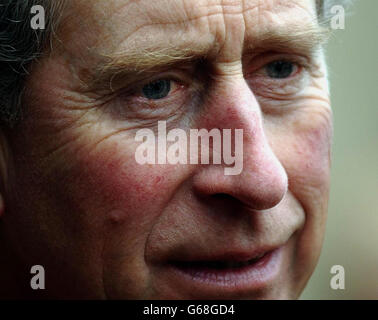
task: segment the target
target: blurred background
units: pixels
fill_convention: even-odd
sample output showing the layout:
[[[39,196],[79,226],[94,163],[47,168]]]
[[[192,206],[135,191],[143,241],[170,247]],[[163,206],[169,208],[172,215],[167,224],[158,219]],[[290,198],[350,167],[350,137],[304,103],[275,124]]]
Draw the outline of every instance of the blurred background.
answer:
[[[335,130],[333,146],[333,164],[329,213],[323,250],[316,270],[300,299],[378,299],[378,0],[355,0],[355,4],[350,9],[345,22],[345,30],[335,30],[327,49]],[[329,282],[333,276],[330,272],[332,265],[342,265],[345,269],[345,290],[332,290]]]

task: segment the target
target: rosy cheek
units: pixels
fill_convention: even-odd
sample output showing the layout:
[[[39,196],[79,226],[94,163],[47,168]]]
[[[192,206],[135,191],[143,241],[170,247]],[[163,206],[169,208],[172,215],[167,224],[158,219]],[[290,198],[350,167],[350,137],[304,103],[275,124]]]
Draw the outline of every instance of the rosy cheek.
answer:
[[[299,144],[301,151],[300,151],[303,158],[305,167],[312,170],[316,172],[320,172],[324,169],[328,168],[329,164],[330,142],[330,137],[329,130],[323,127],[319,127],[307,131],[303,136]]]
[[[294,142],[289,161],[289,180],[290,188],[300,199],[303,205],[310,205],[316,202],[323,201],[328,195],[328,189],[330,169],[330,154],[332,127],[330,121],[313,121],[307,128],[303,127],[295,131],[291,137]]]
[[[295,114],[295,120],[289,121],[281,121],[279,126],[275,125],[269,131],[269,138],[272,142],[274,151],[286,170],[289,178],[289,184],[291,189],[309,189],[323,188],[328,184],[330,164],[330,152],[332,136],[332,117],[330,112],[326,109],[314,108],[311,110],[307,109],[302,112]]]
[[[135,224],[144,222],[148,223],[160,214],[164,207],[164,205],[171,195],[175,188],[172,184],[175,180],[169,178],[172,173],[171,168],[165,166],[151,165],[141,165],[136,162],[132,150],[124,150],[120,151],[116,146],[110,143],[106,148],[101,148],[77,166],[81,168],[85,168],[84,175],[80,179],[90,181],[90,185],[86,190],[87,198],[95,201],[100,208],[104,208],[104,214],[113,222],[118,224],[125,222]],[[95,199],[91,190],[96,190],[101,196]]]

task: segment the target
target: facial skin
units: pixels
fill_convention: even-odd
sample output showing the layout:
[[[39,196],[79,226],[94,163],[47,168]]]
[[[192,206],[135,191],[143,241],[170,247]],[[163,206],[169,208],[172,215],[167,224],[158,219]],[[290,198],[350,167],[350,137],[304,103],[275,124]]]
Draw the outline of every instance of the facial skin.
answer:
[[[218,299],[293,299],[299,296],[315,267],[321,248],[327,211],[332,123],[324,59],[318,41],[315,7],[312,0],[232,0],[129,1],[121,0],[97,1],[74,0],[69,6],[53,52],[34,66],[28,79],[23,119],[16,128],[2,131],[2,187],[3,207],[0,226],[2,246],[10,252],[2,274],[19,279],[18,269],[27,273],[34,264],[44,265],[46,273],[46,289],[39,295],[56,298],[137,299]],[[224,165],[139,165],[133,157],[139,143],[133,140],[138,129],[147,128],[156,130],[158,121],[166,120],[169,128],[244,129],[244,166],[239,176],[224,176]],[[248,252],[273,250],[280,250],[277,275],[258,286],[237,290],[215,285],[204,287],[174,274],[169,266],[172,260],[194,260],[216,254],[242,255]],[[143,96],[142,86],[159,79],[171,80],[171,91],[164,99],[150,100]],[[285,78],[273,78],[266,66],[280,60],[290,61],[293,71]],[[25,283],[21,295],[36,296]]]

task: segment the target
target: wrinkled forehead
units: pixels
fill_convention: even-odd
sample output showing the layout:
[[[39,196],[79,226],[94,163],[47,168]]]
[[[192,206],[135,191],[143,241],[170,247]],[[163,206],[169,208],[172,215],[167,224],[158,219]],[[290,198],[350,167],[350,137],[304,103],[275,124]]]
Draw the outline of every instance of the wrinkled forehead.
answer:
[[[148,50],[157,44],[173,45],[177,47],[188,48],[196,44],[192,49],[201,48],[201,50],[212,48],[216,51],[230,39],[236,42],[231,45],[251,45],[266,37],[272,37],[276,35],[290,37],[308,32],[316,32],[317,20],[315,1],[311,0],[153,0],[130,0],[86,1],[80,0],[71,2],[69,22],[65,24],[65,37],[75,37],[78,42],[103,49],[115,51],[137,48]]]

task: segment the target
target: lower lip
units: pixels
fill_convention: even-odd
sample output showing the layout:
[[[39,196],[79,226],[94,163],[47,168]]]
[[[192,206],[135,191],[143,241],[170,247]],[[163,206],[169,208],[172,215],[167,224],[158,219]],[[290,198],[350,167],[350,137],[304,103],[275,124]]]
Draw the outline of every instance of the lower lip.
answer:
[[[179,281],[182,285],[185,282],[190,282],[190,288],[201,291],[203,289],[208,291],[214,289],[220,294],[219,290],[232,292],[258,290],[268,286],[278,275],[281,268],[282,252],[282,248],[278,248],[266,254],[253,264],[239,268],[220,269],[196,268],[182,268],[172,265],[172,268],[176,276],[180,277]]]

